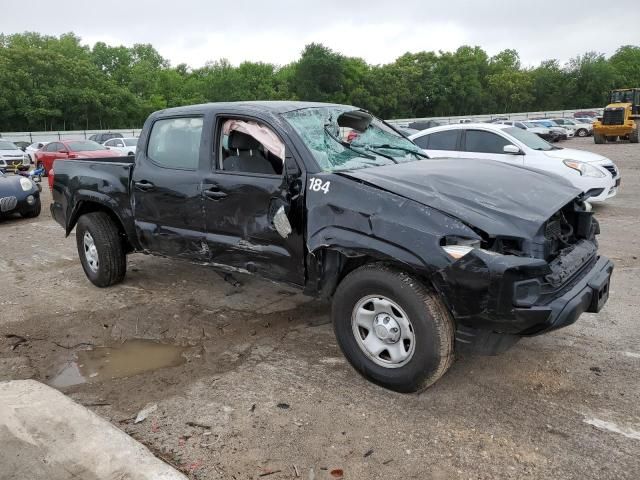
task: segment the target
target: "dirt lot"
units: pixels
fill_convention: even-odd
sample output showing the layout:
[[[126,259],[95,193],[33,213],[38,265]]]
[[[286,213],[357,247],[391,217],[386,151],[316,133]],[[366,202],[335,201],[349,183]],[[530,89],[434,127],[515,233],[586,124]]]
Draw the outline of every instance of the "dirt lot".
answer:
[[[584,314],[577,324],[549,335],[523,340],[502,357],[460,357],[443,379],[421,395],[398,395],[365,382],[343,359],[331,332],[328,306],[280,286],[250,277],[237,276],[240,286],[210,270],[170,260],[133,254],[129,259],[127,280],[121,285],[105,290],[94,288],[86,279],[77,259],[74,236],[67,238],[48,214],[49,195],[45,187],[43,215],[34,221],[17,219],[0,222],[0,379],[33,378],[57,385],[66,393],[115,424],[194,479],[297,478],[329,479],[333,469],[343,469],[345,479],[493,479],[497,478],[640,479],[640,259],[640,146],[631,144],[594,145],[592,139],[574,139],[563,145],[607,154],[622,169],[623,183],[619,196],[597,210],[602,229],[601,251],[616,263],[610,301],[600,315]],[[137,412],[149,403],[159,406],[141,423],[133,423]],[[149,343],[126,343],[133,339],[146,339],[185,349],[161,348]],[[162,363],[171,366],[134,374]]]

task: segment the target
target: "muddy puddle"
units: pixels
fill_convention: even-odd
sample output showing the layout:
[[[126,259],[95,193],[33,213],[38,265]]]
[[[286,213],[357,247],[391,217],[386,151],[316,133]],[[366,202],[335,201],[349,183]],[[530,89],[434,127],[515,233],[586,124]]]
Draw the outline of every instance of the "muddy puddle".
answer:
[[[117,378],[129,377],[143,373],[164,368],[177,366],[187,361],[183,354],[188,348],[145,340],[131,340],[114,346],[96,347],[92,349],[79,351],[75,353],[74,357],[56,370],[48,384],[55,388],[63,388],[86,383],[95,383]]]

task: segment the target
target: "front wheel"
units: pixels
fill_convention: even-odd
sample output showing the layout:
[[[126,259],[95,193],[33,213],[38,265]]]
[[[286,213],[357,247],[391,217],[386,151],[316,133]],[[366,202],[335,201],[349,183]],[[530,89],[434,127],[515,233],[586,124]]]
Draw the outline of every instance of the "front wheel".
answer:
[[[437,295],[411,275],[382,264],[369,264],[354,270],[339,285],[333,300],[332,314],[334,329],[339,346],[352,366],[366,378],[386,388],[400,392],[414,392],[424,390],[438,380],[450,368],[454,355],[454,322],[450,314]]]
[[[98,287],[107,287],[119,283],[124,279],[126,272],[126,255],[118,228],[110,216],[103,212],[93,212],[81,216],[76,226],[76,240],[78,253],[85,273],[89,280]]]
[[[21,214],[23,218],[35,218],[39,216],[41,212],[41,203],[40,198],[37,198],[35,203],[31,209],[26,211]]]
[[[588,135],[588,131],[585,129],[578,129],[577,133],[578,137],[586,137]]]
[[[597,144],[603,144],[606,142],[606,138],[604,135],[595,133],[593,139],[594,137],[594,143]]]

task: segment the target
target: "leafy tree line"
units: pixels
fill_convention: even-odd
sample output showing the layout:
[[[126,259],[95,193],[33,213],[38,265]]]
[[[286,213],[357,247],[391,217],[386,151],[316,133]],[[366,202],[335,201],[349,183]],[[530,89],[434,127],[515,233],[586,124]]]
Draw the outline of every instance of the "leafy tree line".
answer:
[[[83,45],[80,38],[71,33],[56,37],[26,33],[0,36],[0,131],[127,128],[140,127],[149,113],[162,108],[195,103],[242,100],[289,99],[324,101],[358,105],[384,118],[400,118],[583,108],[606,104],[606,93],[611,88],[640,86],[640,46],[622,46],[609,58],[594,52],[588,52],[562,65],[556,60],[548,60],[533,68],[523,68],[516,50],[505,50],[492,57],[479,47],[463,46],[453,52],[428,52],[406,53],[387,65],[370,65],[360,58],[344,56],[320,44],[308,44],[297,61],[283,66],[247,61],[235,66],[223,59],[195,69],[183,64],[173,67],[150,44],[137,44],[132,47],[110,46],[100,42],[91,47]]]

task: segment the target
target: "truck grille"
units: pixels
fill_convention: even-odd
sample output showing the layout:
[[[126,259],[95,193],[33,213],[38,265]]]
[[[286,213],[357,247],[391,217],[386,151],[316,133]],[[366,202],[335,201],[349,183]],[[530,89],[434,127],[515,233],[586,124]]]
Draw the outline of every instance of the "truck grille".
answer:
[[[612,177],[614,177],[614,179],[617,175],[617,171],[614,165],[603,165],[604,168],[611,173]]]
[[[624,108],[613,108],[611,109],[605,109],[603,117],[603,125],[624,125]]]
[[[0,212],[7,212],[12,210],[16,208],[17,204],[17,199],[14,195],[10,197],[6,197],[0,198]]]

